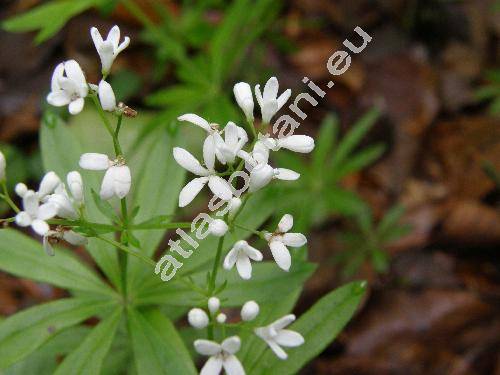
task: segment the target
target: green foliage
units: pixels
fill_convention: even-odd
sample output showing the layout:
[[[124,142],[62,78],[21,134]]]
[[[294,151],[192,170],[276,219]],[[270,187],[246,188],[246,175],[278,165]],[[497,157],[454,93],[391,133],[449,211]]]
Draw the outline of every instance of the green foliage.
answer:
[[[342,253],[335,257],[334,261],[343,265],[342,272],[344,277],[350,277],[354,275],[364,262],[370,262],[375,270],[380,273],[386,272],[389,265],[389,256],[385,250],[385,247],[392,242],[409,233],[410,227],[406,225],[401,225],[398,222],[404,212],[403,208],[399,206],[393,206],[377,224],[374,223],[373,216],[370,209],[366,209],[359,212],[356,216],[354,222],[355,225],[354,230],[338,234],[339,241],[343,244],[345,248]]]
[[[476,91],[475,96],[478,101],[489,101],[489,112],[493,115],[500,115],[500,69],[487,71],[486,78],[490,83],[483,86]]]
[[[359,150],[359,145],[363,138],[374,125],[379,115],[378,110],[374,109],[366,114],[351,127],[344,137],[338,139],[339,127],[338,120],[332,116],[327,116],[323,122],[316,138],[316,145],[309,162],[293,153],[282,153],[276,154],[277,164],[281,167],[289,168],[300,173],[302,177],[296,182],[283,189],[283,194],[286,194],[285,205],[281,210],[296,214],[298,219],[296,224],[299,229],[306,231],[313,225],[319,224],[332,214],[339,214],[348,216],[355,215],[366,208],[364,202],[354,193],[341,187],[340,183],[346,176],[355,173],[368,166],[378,159],[384,151],[384,146],[380,144],[371,145]]]

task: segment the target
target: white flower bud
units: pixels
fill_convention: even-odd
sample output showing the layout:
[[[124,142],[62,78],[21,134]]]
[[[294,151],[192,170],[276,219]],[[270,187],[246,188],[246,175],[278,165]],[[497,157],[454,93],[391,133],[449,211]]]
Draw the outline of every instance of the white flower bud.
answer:
[[[215,297],[210,297],[208,301],[208,308],[210,312],[211,313],[213,314],[219,310],[220,306],[220,302],[219,298]]]
[[[67,174],[67,183],[72,196],[76,203],[80,205],[83,203],[83,183],[82,178],[79,172],[75,171],[73,171]]]
[[[239,210],[242,204],[241,198],[233,197],[229,202],[228,216],[232,219]]]
[[[114,112],[116,108],[116,100],[115,95],[111,86],[107,81],[101,80],[99,84],[98,91],[100,102],[102,107],[104,111]]]
[[[189,311],[188,316],[188,321],[190,325],[197,329],[201,329],[205,328],[208,324],[209,320],[208,316],[205,311],[199,308],[194,308]]]
[[[253,301],[247,301],[243,306],[241,310],[241,316],[242,320],[246,321],[250,321],[255,319],[259,313],[259,306],[256,302],[252,300]]]
[[[41,182],[39,187],[38,194],[39,198],[41,199],[47,195],[53,193],[54,191],[61,182],[60,178],[57,176],[55,172],[51,171],[50,170],[43,178]]]
[[[209,232],[213,235],[217,237],[221,237],[225,235],[228,230],[228,226],[227,225],[223,220],[219,219],[215,219],[210,222],[210,223],[208,227]]]
[[[4,180],[6,176],[6,160],[4,155],[1,151],[0,154],[0,180]]]
[[[23,183],[17,183],[15,187],[15,192],[18,196],[22,198],[26,193],[28,190],[27,186]]]
[[[245,114],[246,118],[250,121],[253,121],[254,117],[253,115],[254,105],[252,90],[249,84],[244,82],[240,82],[235,84],[233,90],[235,97],[236,101]]]
[[[227,317],[224,313],[220,313],[216,318],[217,322],[220,324],[222,324],[226,322]]]

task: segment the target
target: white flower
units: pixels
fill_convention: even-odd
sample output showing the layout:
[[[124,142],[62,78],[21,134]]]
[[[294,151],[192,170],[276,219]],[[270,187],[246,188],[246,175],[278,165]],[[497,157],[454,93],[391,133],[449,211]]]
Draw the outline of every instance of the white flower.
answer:
[[[254,108],[254,104],[252,92],[251,88],[249,84],[245,82],[240,82],[235,84],[233,88],[233,92],[236,100],[238,104],[245,114],[246,117],[249,122],[253,122],[254,118],[253,112]]]
[[[83,181],[80,173],[76,171],[68,172],[67,179],[67,184],[72,196],[75,203],[79,206],[83,205],[84,200]]]
[[[224,324],[226,322],[227,318],[226,314],[222,313],[221,313],[217,315],[216,320],[219,324]]]
[[[254,332],[258,336],[263,339],[277,356],[277,357],[281,359],[285,360],[288,356],[281,346],[288,347],[296,347],[302,345],[304,342],[304,337],[295,331],[283,329],[295,320],[295,315],[289,314],[279,319],[265,327],[256,328]]]
[[[79,246],[87,244],[87,238],[73,231],[69,230],[49,230],[43,237],[43,247],[47,255],[52,256],[55,254],[52,246],[52,242],[58,242],[62,239],[75,246]]]
[[[5,179],[6,175],[6,160],[4,155],[1,151],[0,154],[0,181]]]
[[[238,154],[238,156],[245,160],[245,164],[246,168],[250,173],[249,188],[249,192],[254,192],[266,186],[272,179],[289,180],[295,180],[299,178],[300,174],[291,170],[283,168],[273,168],[268,164],[269,156],[269,149],[261,142],[259,141],[255,143],[252,153],[250,154],[242,150]]]
[[[314,148],[315,144],[313,138],[305,135],[291,135],[286,137],[280,138],[275,139],[270,137],[259,134],[259,139],[265,146],[271,150],[276,151],[280,150],[282,148],[290,150],[295,152],[302,153],[307,153],[311,152]]]
[[[227,270],[229,270],[233,268],[235,264],[238,272],[240,276],[244,279],[251,279],[252,268],[250,260],[251,259],[255,261],[262,261],[263,257],[262,253],[258,250],[249,245],[247,241],[241,240],[234,244],[233,248],[229,251],[225,258],[223,263],[223,267]]]
[[[121,158],[111,161],[107,155],[96,153],[86,153],[81,156],[79,163],[81,168],[89,170],[106,170],[102,183],[100,193],[101,199],[108,200],[115,196],[122,200],[129,193],[131,185],[131,174],[129,168]]]
[[[185,114],[178,117],[178,121],[186,121],[191,123],[203,129],[207,132],[207,136],[203,144],[203,155],[206,166],[212,165],[212,169],[215,163],[215,157],[217,157],[222,163],[224,159],[220,151],[218,146],[224,143],[223,139],[220,135],[221,131],[219,125],[214,123],[210,123],[206,120],[199,116],[195,114]]]
[[[297,233],[286,233],[293,227],[293,217],[289,214],[285,214],[279,222],[277,229],[274,233],[265,233],[265,239],[267,240],[273,256],[278,266],[283,270],[288,271],[291,265],[291,257],[287,246],[296,247],[301,247],[307,243],[307,239],[303,234]]]
[[[55,172],[51,171],[46,173],[42,179],[40,183],[39,188],[37,192],[37,195],[40,201],[45,201],[47,197],[51,194],[61,185],[61,181]]]
[[[220,302],[219,298],[215,297],[210,297],[208,301],[208,308],[211,314],[213,314],[219,310],[220,306]]]
[[[192,308],[188,313],[188,321],[191,326],[197,329],[201,329],[205,328],[208,324],[209,320],[208,316],[205,311],[199,308]]]
[[[213,235],[213,236],[220,237],[224,236],[227,233],[228,229],[228,225],[223,220],[219,219],[215,219],[210,222],[208,227],[209,233]]]
[[[261,109],[262,121],[266,124],[268,124],[273,116],[279,111],[288,100],[291,95],[291,91],[289,88],[278,97],[279,84],[276,77],[271,77],[266,83],[262,94],[259,85],[255,85],[255,93],[256,97]]]
[[[120,31],[119,27],[115,25],[111,29],[108,34],[106,40],[103,39],[100,33],[96,27],[92,27],[90,31],[93,42],[100,57],[102,66],[102,71],[103,75],[107,75],[109,72],[114,61],[118,54],[122,51],[128,46],[130,42],[130,38],[128,36],[124,38],[123,42],[120,45]]]
[[[200,177],[192,179],[181,191],[179,195],[179,207],[184,207],[190,203],[207,183],[213,194],[223,200],[229,200],[232,196],[232,192],[229,183],[219,176],[218,177],[214,169],[214,164],[215,160],[207,156],[205,152],[204,153],[205,164],[207,168],[203,167],[197,159],[186,150],[182,148],[176,147],[173,150],[174,158],[180,166]]]
[[[78,63],[74,60],[69,60],[59,64],[55,69],[52,76],[51,85],[51,92],[48,94],[47,99],[48,103],[56,107],[69,105],[68,109],[71,114],[76,115],[82,111],[84,104],[84,99],[88,93],[88,88],[84,74]],[[63,76],[65,72],[67,76]]]
[[[243,321],[251,321],[255,319],[258,315],[260,310],[259,306],[256,302],[252,300],[253,301],[247,301],[243,306],[241,310],[241,317]]]
[[[104,80],[101,80],[98,87],[98,93],[101,106],[105,111],[114,112],[116,109],[116,100],[115,95],[112,88],[110,84]]]
[[[32,190],[27,190],[23,196],[23,207],[24,211],[19,212],[16,216],[16,223],[20,226],[24,227],[31,226],[36,233],[43,236],[48,232],[50,228],[46,221],[56,216],[57,212],[57,207],[52,203],[48,202],[40,205],[40,201],[37,193]]]
[[[248,137],[246,131],[232,122],[228,122],[224,130],[224,141],[220,140],[216,145],[217,152],[215,154],[220,155],[219,160],[224,164],[228,163],[233,164],[238,153],[248,141]]]
[[[224,369],[227,375],[244,375],[245,372],[240,362],[234,354],[239,351],[241,344],[239,337],[233,336],[226,339],[220,344],[213,341],[201,339],[194,342],[195,350],[200,354],[210,357],[201,370],[200,375],[217,375]]]

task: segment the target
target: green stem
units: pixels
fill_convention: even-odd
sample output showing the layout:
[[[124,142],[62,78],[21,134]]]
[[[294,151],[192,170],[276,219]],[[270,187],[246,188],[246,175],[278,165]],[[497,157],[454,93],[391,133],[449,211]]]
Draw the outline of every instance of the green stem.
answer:
[[[215,285],[217,276],[217,273],[219,268],[219,264],[221,259],[222,251],[224,240],[224,236],[219,238],[219,239],[216,256],[214,262],[212,271],[210,275],[209,288],[209,294],[211,295],[215,289]]]
[[[4,178],[1,182],[3,193],[1,196],[6,202],[14,211],[14,212],[18,213],[21,211],[20,210],[10,197],[6,183],[6,181]]]
[[[97,238],[111,245],[112,245],[128,254],[130,254],[140,259],[146,263],[152,266],[155,266],[156,264],[153,260],[145,256],[138,252],[132,250],[125,246],[121,243],[111,239],[99,235],[95,237]]]
[[[262,237],[262,232],[258,231],[242,226],[238,224],[234,223],[234,227],[250,232],[260,237]]]
[[[118,254],[118,258],[121,270],[122,278],[122,288],[123,294],[126,300],[127,292],[127,278],[128,258],[126,253],[121,252]],[[128,243],[127,238],[123,236],[123,232],[128,233],[128,212],[126,200],[124,197],[120,202],[121,204],[121,211],[123,227],[122,229],[121,244],[127,247]]]

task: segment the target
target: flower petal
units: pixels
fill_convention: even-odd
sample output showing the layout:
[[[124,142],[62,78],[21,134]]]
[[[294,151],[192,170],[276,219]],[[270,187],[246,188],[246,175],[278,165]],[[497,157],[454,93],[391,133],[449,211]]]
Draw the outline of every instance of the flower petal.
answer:
[[[79,64],[74,60],[69,60],[64,63],[64,69],[68,78],[76,83],[77,85],[82,86],[86,86],[86,80],[83,72]]]
[[[296,332],[291,330],[290,330],[283,329],[278,332],[278,334],[275,338],[276,342],[280,345],[287,347],[295,347],[299,346],[303,344],[305,340],[304,340],[303,336]]]
[[[65,91],[60,90],[62,91],[56,91],[52,92],[47,95],[47,101],[50,105],[58,107],[68,105],[71,101],[70,95]]]
[[[102,45],[103,41],[103,39],[100,33],[96,27],[92,27],[90,31],[91,37],[96,48],[97,50]]]
[[[86,245],[88,241],[87,238],[73,231],[69,230],[68,231],[64,231],[63,235],[63,239],[69,243],[76,246]]]
[[[280,233],[285,233],[289,231],[293,226],[293,216],[289,214],[285,214],[281,219],[279,223],[277,228]]]
[[[276,77],[271,77],[266,83],[264,89],[263,96],[264,102],[276,99],[279,89],[279,83]]]
[[[271,349],[279,359],[286,360],[288,357],[287,353],[274,341],[270,340],[265,342],[267,342],[267,343]]]
[[[192,180],[182,189],[179,195],[179,207],[184,207],[188,205],[198,194],[208,181],[208,177],[200,177]]]
[[[203,339],[199,339],[194,341],[194,345],[196,352],[202,355],[209,356],[213,356],[219,354],[221,351],[221,345],[213,341]]]
[[[253,247],[249,245],[247,245],[244,249],[244,251],[249,258],[255,261],[260,261],[263,259],[263,255],[260,251]]]
[[[58,211],[58,206],[53,203],[47,203],[43,204],[38,208],[37,219],[43,220],[47,220],[52,218],[56,216]]]
[[[228,253],[224,259],[223,264],[224,269],[229,270],[233,268],[237,260],[238,256],[239,250],[233,247]]]
[[[131,186],[131,174],[130,169],[127,165],[112,167],[109,169],[114,169],[113,175],[114,183],[114,192],[116,196],[120,199],[122,199],[127,196],[130,190]]]
[[[306,244],[307,243],[307,239],[303,234],[299,233],[285,233],[282,239],[283,243],[287,246],[296,247],[300,247]]]
[[[206,138],[203,145],[203,156],[205,165],[208,170],[211,171],[214,169],[215,164],[215,160],[216,148],[215,139],[213,135],[209,134]]]
[[[37,195],[34,191],[30,190],[29,190],[24,194],[23,199],[23,205],[24,211],[32,217],[32,218],[36,217],[38,211],[39,203],[39,199]]]
[[[79,166],[84,169],[91,170],[104,170],[108,169],[110,165],[110,161],[107,155],[98,153],[86,153],[81,156],[79,162]]]
[[[269,124],[273,116],[277,113],[278,109],[278,104],[277,100],[272,100],[268,101],[264,101],[262,106],[261,107],[262,120],[264,124]]]
[[[189,114],[185,114],[178,117],[179,122],[180,121],[186,121],[191,123],[200,127],[208,132],[212,131],[211,130],[210,125],[207,120],[206,120],[199,116],[195,114]]]
[[[232,197],[232,191],[230,186],[228,182],[222,178],[221,177],[212,175],[209,178],[208,184],[210,189],[213,193],[215,195],[225,201],[230,200]]]
[[[250,260],[248,256],[243,252],[239,252],[236,263],[237,270],[239,274],[243,279],[247,280],[251,278],[252,270],[252,268]]]
[[[283,168],[277,168],[275,171],[274,178],[281,180],[292,181],[297,180],[300,176],[300,174],[292,170]]]
[[[227,356],[223,362],[223,366],[225,370],[227,375],[245,375],[245,372],[241,363],[236,356],[233,355]]]
[[[291,89],[287,89],[277,98],[277,102],[278,106],[277,111],[279,111],[286,103],[290,97],[291,95]]]
[[[114,167],[110,167],[106,172],[102,181],[101,185],[100,194],[100,198],[103,200],[107,200],[111,199],[114,195],[115,192],[114,187],[114,177],[115,169]]]
[[[178,147],[174,147],[173,151],[173,155],[178,164],[187,170],[196,175],[201,176],[206,176],[210,173],[206,168],[202,167],[199,161],[190,153],[186,150],[182,148]]]
[[[78,114],[83,110],[84,104],[84,99],[82,98],[78,98],[70,103],[68,109],[70,113],[70,114],[74,115]]]
[[[262,108],[263,103],[263,99],[260,87],[260,84],[258,84],[255,86],[255,90],[254,90],[257,101],[260,107]]]
[[[239,351],[239,350],[241,346],[241,341],[239,337],[237,336],[231,336],[223,341],[221,344],[221,348],[226,352],[232,354],[234,354]]]
[[[291,257],[290,253],[286,247],[282,242],[278,241],[274,241],[272,240],[269,244],[270,250],[271,248],[272,255],[278,266],[285,271],[289,271],[291,264]]]
[[[296,317],[294,314],[290,314],[283,316],[284,317],[278,319],[271,324],[273,328],[277,331],[281,330],[289,325],[293,322],[295,321]]]
[[[64,63],[63,62],[59,64],[58,64],[54,70],[51,80],[51,90],[52,92],[56,92],[60,90],[61,88],[59,84],[59,79],[63,77],[64,75]]]
[[[210,357],[205,364],[201,370],[200,375],[216,375],[220,374],[221,370],[222,370],[223,362],[221,358],[217,357]]]
[[[18,213],[15,218],[16,224],[22,227],[26,227],[31,225],[32,221],[32,219],[30,215],[26,212],[24,211],[22,211]]]
[[[44,236],[49,230],[50,229],[48,224],[44,221],[39,219],[35,219],[31,224],[31,226],[36,233],[42,236]]]
[[[107,41],[111,42],[113,46],[116,49],[118,47],[120,36],[120,30],[118,26],[116,25],[114,25],[110,30],[108,33],[106,40]]]
[[[267,164],[260,164],[251,170],[250,175],[249,188],[249,192],[254,192],[262,188],[268,184],[272,179],[274,175],[274,171],[272,167]]]
[[[47,173],[46,173],[42,179],[38,191],[38,195],[41,199],[42,198],[49,194],[53,193],[57,186],[61,184],[61,180],[60,179],[55,172],[51,171]]]
[[[313,138],[305,135],[293,135],[278,139],[278,146],[295,152],[303,153],[307,153],[311,152],[314,148],[315,144]]]
[[[115,111],[116,107],[116,100],[115,95],[111,86],[107,81],[101,80],[98,89],[98,93],[101,105],[103,110],[111,112]]]

